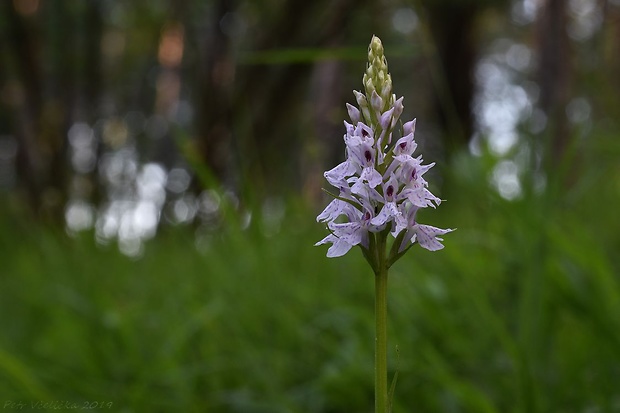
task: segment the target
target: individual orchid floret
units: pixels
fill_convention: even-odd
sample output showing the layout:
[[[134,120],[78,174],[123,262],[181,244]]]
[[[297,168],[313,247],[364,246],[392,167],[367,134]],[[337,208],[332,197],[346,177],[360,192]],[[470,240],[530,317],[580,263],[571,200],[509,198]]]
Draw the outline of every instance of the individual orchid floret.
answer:
[[[441,203],[440,199],[434,195],[426,188],[428,184],[422,175],[431,168],[435,164],[421,165],[421,160],[419,159],[410,158],[408,162],[402,164],[398,171],[401,173],[401,180],[405,183],[405,187],[401,192],[401,197],[407,199],[415,206],[419,208],[429,207],[429,206],[434,208]]]
[[[401,181],[408,187],[428,187],[428,182],[422,176],[433,167],[434,163],[423,165],[421,157],[416,158],[406,157],[407,155],[401,155],[405,161],[401,164],[399,169],[401,176]]]
[[[393,151],[395,156],[406,155],[411,156],[417,147],[417,143],[414,141],[414,137],[413,133],[411,133],[399,139],[394,146]]]
[[[438,205],[440,204],[441,200],[432,194],[429,190],[424,187],[417,187],[413,188],[404,188],[401,192],[401,198],[409,200],[412,204],[418,208],[432,207],[435,208],[435,204]]]
[[[383,206],[379,214],[370,222],[375,225],[383,225],[394,218],[398,222],[400,221],[402,215],[397,206],[398,194],[397,194],[399,185],[396,178],[393,174],[388,181],[383,186]]]
[[[358,180],[361,183],[368,183],[372,189],[382,182],[382,175],[375,169],[376,149],[374,146],[374,140],[368,136],[358,136],[357,133],[347,141],[347,150],[350,160],[362,170]],[[362,130],[362,134],[368,133],[366,129],[366,126],[360,123],[359,126]]]
[[[360,245],[367,250],[369,247],[369,232],[377,232],[383,229],[383,226],[373,224],[372,221],[374,217],[372,209],[365,205],[363,213],[354,207],[344,213],[350,218],[350,222],[340,223],[330,222],[327,227],[331,230],[331,234],[315,244],[315,246],[327,243],[332,243],[332,245],[328,250],[327,257],[336,257],[344,255],[354,246]]]
[[[325,172],[324,176],[329,183],[333,186],[339,188],[347,186],[346,179],[347,178],[355,174],[357,168],[354,162],[348,159],[344,162],[343,162],[330,170]]]
[[[349,213],[351,208],[355,208],[348,202],[340,199],[333,199],[321,213],[316,218],[317,222],[329,222],[333,221],[342,215]]]
[[[330,234],[314,245],[316,246],[329,243],[333,245],[327,250],[327,257],[333,258],[342,256],[348,252],[353,246],[360,244],[362,239],[361,228],[359,224],[355,222],[350,222],[350,223],[338,225],[339,224],[331,224],[330,227],[334,232]]]
[[[405,250],[412,244],[416,242],[422,247],[430,251],[436,251],[444,248],[443,244],[440,243],[444,240],[438,236],[454,231],[454,229],[442,229],[426,225],[418,224],[415,219],[419,208],[414,205],[402,203],[401,205],[402,213],[405,218],[405,226],[403,227],[401,223],[402,221],[398,223],[396,229],[393,234],[394,236],[404,230],[405,232],[398,250],[400,252]]]

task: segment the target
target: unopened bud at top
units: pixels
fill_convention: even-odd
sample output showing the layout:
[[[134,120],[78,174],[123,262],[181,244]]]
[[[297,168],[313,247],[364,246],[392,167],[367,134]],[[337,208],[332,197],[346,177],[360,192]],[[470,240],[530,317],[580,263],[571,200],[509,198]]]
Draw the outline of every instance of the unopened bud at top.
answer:
[[[368,63],[366,71],[363,78],[363,82],[368,100],[371,99],[373,92],[377,93],[382,99],[383,106],[380,111],[385,111],[391,102],[391,95],[392,83],[391,78],[388,72],[388,68],[387,61],[384,55],[384,50],[381,41],[377,36],[373,36],[368,49]]]
[[[373,35],[369,47],[369,56],[372,52],[375,56],[383,56],[384,52],[383,46],[381,41],[377,36]]]

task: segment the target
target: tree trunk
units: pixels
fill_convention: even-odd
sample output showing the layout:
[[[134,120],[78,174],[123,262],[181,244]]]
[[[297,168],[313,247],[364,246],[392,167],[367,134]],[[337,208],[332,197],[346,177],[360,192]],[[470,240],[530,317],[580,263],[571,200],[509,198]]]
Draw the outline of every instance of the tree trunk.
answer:
[[[440,89],[436,91],[435,104],[439,119],[439,123],[444,132],[446,139],[446,149],[449,154],[467,145],[473,133],[473,116],[471,107],[474,93],[473,71],[477,54],[474,38],[475,21],[479,11],[479,7],[471,2],[436,2],[428,1],[427,5],[430,21],[430,25],[438,55],[443,84]]]
[[[569,41],[566,28],[567,23],[566,2],[562,0],[546,0],[539,11],[537,26],[538,82],[540,89],[540,107],[546,114],[548,118],[548,127],[550,143],[547,145],[552,169],[564,158],[570,138],[566,122],[565,109],[569,95],[571,66],[569,52]]]

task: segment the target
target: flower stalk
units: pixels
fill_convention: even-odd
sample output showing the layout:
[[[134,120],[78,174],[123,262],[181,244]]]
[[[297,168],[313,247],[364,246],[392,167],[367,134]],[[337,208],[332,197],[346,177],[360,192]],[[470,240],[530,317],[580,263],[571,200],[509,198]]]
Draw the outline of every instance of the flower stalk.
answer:
[[[409,121],[396,128],[404,108],[402,97],[397,99],[392,92],[392,82],[382,44],[378,37],[373,36],[368,49],[368,63],[362,80],[364,92],[353,91],[358,107],[350,104],[346,105],[351,123],[344,121],[345,131],[344,140],[346,151],[346,160],[323,174],[328,183],[337,189],[338,194],[326,191],[333,199],[317,217],[317,221],[324,222],[331,233],[314,245],[332,244],[326,253],[328,257],[340,257],[358,245],[375,275],[375,317],[376,321],[375,364],[375,413],[387,413],[391,408],[387,386],[387,285],[389,268],[416,243],[427,250],[435,251],[443,248],[440,236],[454,230],[438,228],[418,223],[416,217],[418,209],[437,206],[442,202],[427,189],[429,183],[422,177],[434,164],[423,165],[422,156],[412,157],[417,147],[414,138],[416,120]],[[401,136],[397,139],[393,139],[396,134]]]
[[[380,262],[378,270],[375,273],[375,413],[388,413],[388,408],[387,363],[387,293],[388,271],[385,259],[385,249],[383,244],[377,249],[380,256]],[[385,239],[386,237],[380,234],[379,237]]]

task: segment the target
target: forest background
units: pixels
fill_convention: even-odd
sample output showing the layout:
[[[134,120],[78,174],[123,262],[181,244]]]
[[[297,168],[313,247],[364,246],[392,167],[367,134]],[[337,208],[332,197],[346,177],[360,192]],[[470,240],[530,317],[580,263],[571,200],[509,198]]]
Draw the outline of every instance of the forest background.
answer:
[[[327,203],[322,172],[343,160],[345,103],[354,103],[353,89],[360,90],[368,43],[373,33],[383,40],[396,95],[405,97],[403,119],[417,118],[416,140],[426,161],[438,163],[428,176],[432,191],[447,202],[423,215],[425,224],[459,229],[446,236],[444,251],[433,253],[415,247],[391,271],[389,290],[389,360],[391,373],[398,372],[394,412],[620,412],[620,162],[620,0],[316,0],[109,1],[9,0],[0,2],[0,404],[8,411],[52,411],[59,403],[110,411],[317,412],[371,412],[373,404],[373,277],[357,250],[340,259],[326,259],[324,248],[311,246],[327,232],[314,219]]]

